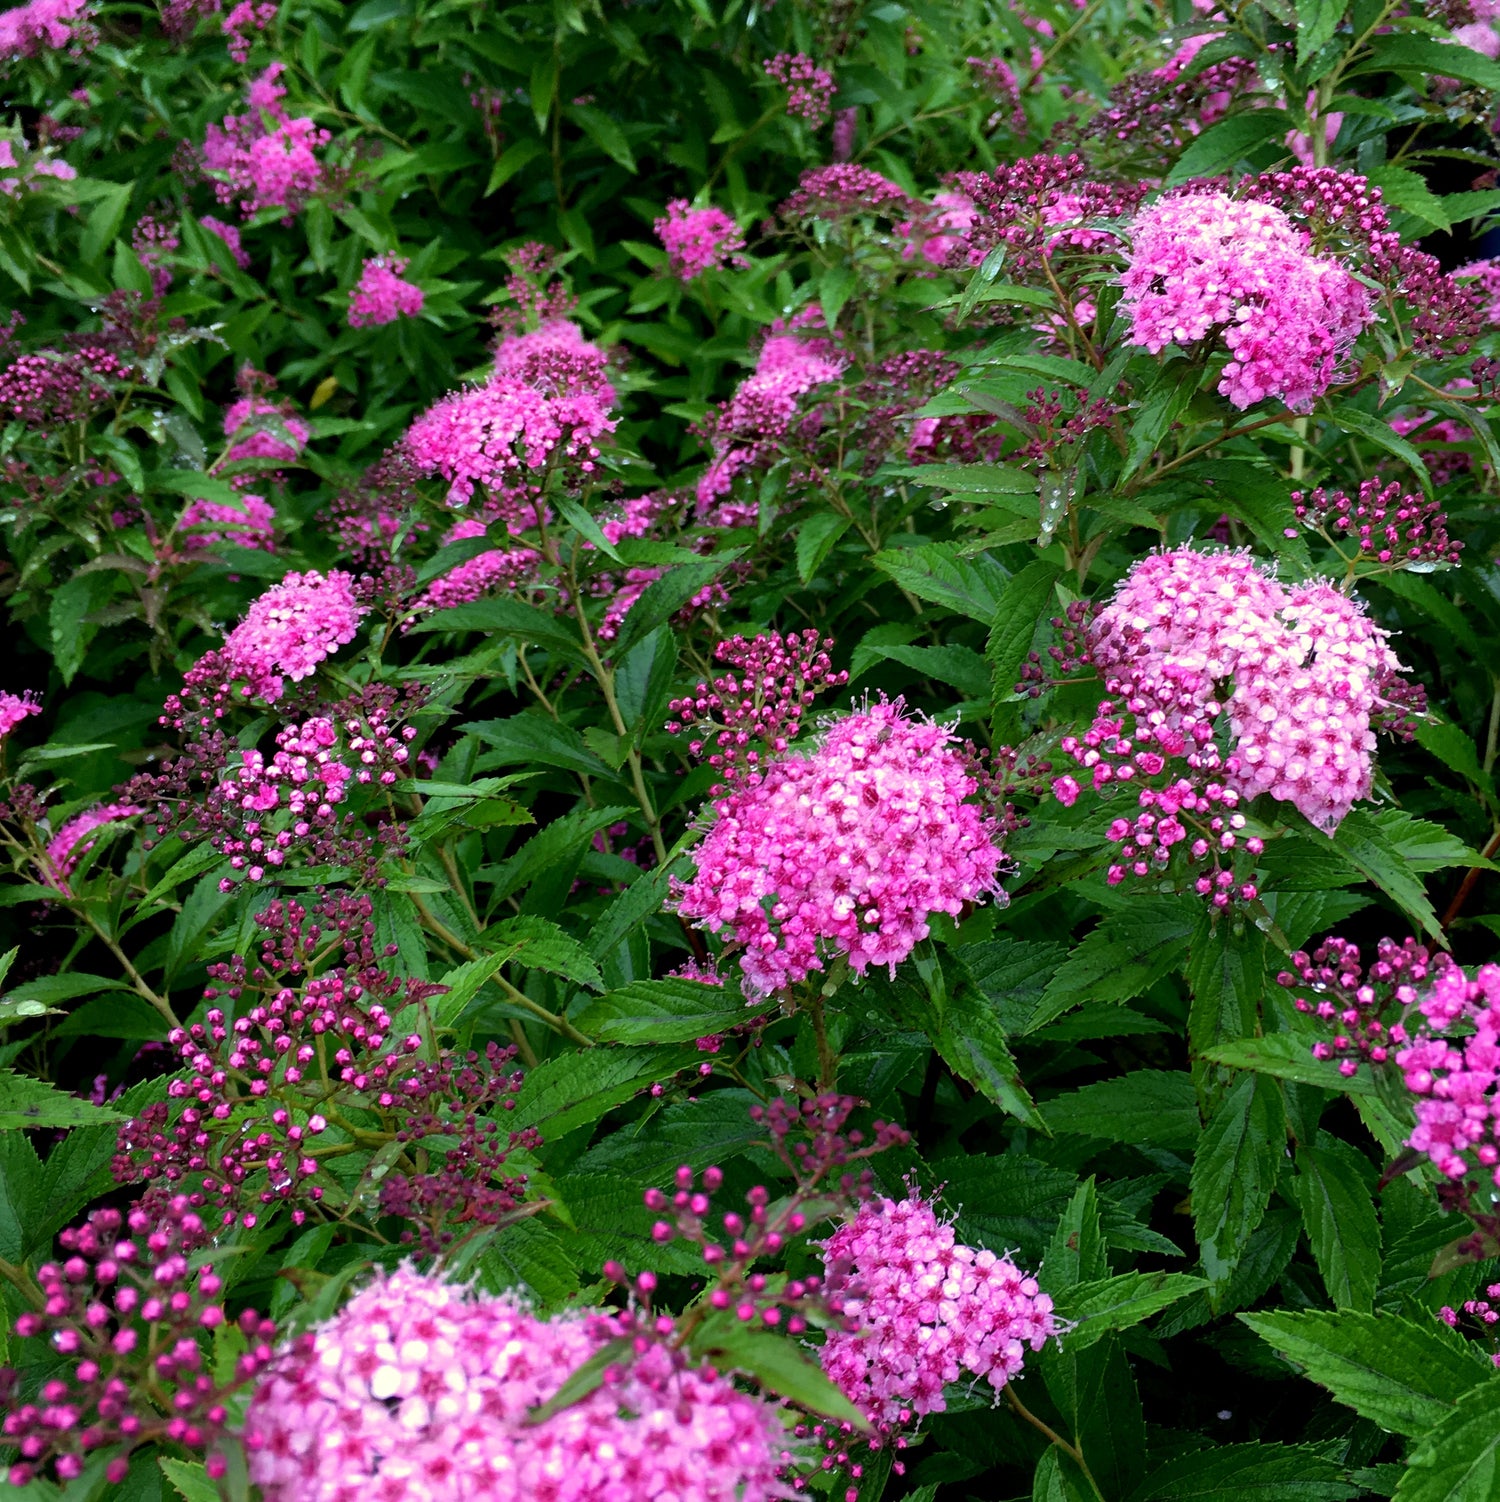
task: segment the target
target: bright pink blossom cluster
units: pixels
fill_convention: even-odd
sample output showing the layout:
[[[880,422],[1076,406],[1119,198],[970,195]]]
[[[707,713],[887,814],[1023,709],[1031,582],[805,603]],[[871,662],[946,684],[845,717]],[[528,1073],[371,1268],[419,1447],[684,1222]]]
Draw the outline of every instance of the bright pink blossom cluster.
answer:
[[[232,440],[223,458],[226,464],[255,460],[290,462],[297,459],[311,437],[311,430],[307,423],[293,413],[289,405],[252,392],[231,404],[225,411],[223,429],[225,436]],[[247,369],[242,375],[243,380],[253,382],[258,376]]]
[[[1319,580],[1286,589],[1247,554],[1179,549],[1153,555],[1135,565],[1090,628],[1090,653],[1114,699],[1102,704],[1094,726],[1081,740],[1069,737],[1062,745],[1092,776],[1096,791],[1116,781],[1138,786],[1143,818],[1111,831],[1132,848],[1120,856],[1146,876],[1167,866],[1175,846],[1184,845],[1193,861],[1235,847],[1242,818],[1215,812],[1262,793],[1293,804],[1317,827],[1331,834],[1355,801],[1370,795],[1375,718],[1400,671],[1382,630],[1369,621],[1360,604]],[[1215,738],[1221,714],[1232,739],[1232,752],[1222,759]],[[1197,835],[1178,815],[1196,815]],[[1111,879],[1124,879],[1123,863]],[[1187,765],[1185,777],[1171,763]]]
[[[455,565],[430,583],[412,607],[415,613],[449,608],[476,600],[495,590],[513,588],[534,574],[541,560],[537,552],[525,546],[488,550]],[[445,545],[486,535],[489,526],[481,516],[467,516],[459,519],[443,538]]]
[[[424,304],[424,292],[419,286],[403,278],[409,263],[405,258],[382,255],[364,260],[360,281],[352,293],[348,318],[349,325],[354,328],[377,326],[420,314]]]
[[[60,1481],[80,1476],[89,1457],[113,1450],[104,1477],[112,1486],[124,1482],[134,1448],[159,1440],[204,1453],[210,1478],[222,1477],[227,1467],[220,1447],[229,1419],[228,1399],[256,1378],[270,1360],[274,1325],[248,1310],[237,1320],[242,1352],[228,1365],[204,1345],[230,1324],[222,1300],[223,1280],[212,1267],[191,1264],[187,1249],[201,1243],[202,1223],[186,1198],[168,1200],[162,1216],[104,1208],[93,1212],[84,1225],[59,1236],[65,1260],[43,1264],[36,1273],[43,1306],[18,1316],[14,1334],[23,1340],[45,1336],[61,1361],[42,1386],[37,1401],[16,1401],[16,1373],[0,1370],[0,1399],[7,1410],[0,1435],[20,1453],[8,1476],[14,1486],[27,1486],[50,1460]]]
[[[1460,1311],[1446,1304],[1439,1311],[1439,1317],[1451,1328],[1460,1328],[1462,1319],[1466,1317],[1489,1339],[1493,1348],[1496,1334],[1493,1327],[1500,1323],[1500,1308],[1495,1307],[1500,1301],[1500,1282],[1486,1286],[1486,1298],[1465,1300]],[[1491,1363],[1500,1369],[1500,1349],[1492,1349],[1490,1355]]]
[[[668,254],[668,266],[670,274],[683,281],[689,281],[708,272],[745,264],[743,253],[746,244],[733,219],[717,206],[693,207],[683,198],[668,202],[666,215],[655,221],[654,230]]]
[[[1368,290],[1342,263],[1313,253],[1310,236],[1271,203],[1237,201],[1217,191],[1166,195],[1136,216],[1129,263],[1123,277],[1123,307],[1131,319],[1131,341],[1157,354],[1170,344],[1187,346],[1215,338],[1229,354],[1217,389],[1241,410],[1268,397],[1280,397],[1294,411],[1304,411],[1336,381],[1357,334],[1375,318]]]
[[[239,0],[223,19],[221,29],[226,39],[229,55],[236,63],[243,64],[247,61],[253,44],[254,34],[263,32],[276,22],[280,6],[272,0]]]
[[[537,1422],[532,1417],[588,1359],[621,1333],[622,1317],[561,1315],[546,1321],[527,1312],[511,1297],[484,1297],[404,1268],[371,1282],[330,1321],[284,1350],[250,1406],[245,1437],[251,1475],[267,1502],[352,1502],[357,1497],[399,1502],[638,1502],[767,1502],[780,1496],[781,1427],[768,1403],[740,1392],[712,1368],[691,1366],[644,1333],[591,1392]]]
[[[48,429],[87,418],[109,401],[111,384],[128,376],[128,368],[109,350],[90,344],[71,350],[45,350],[20,355],[0,370],[0,412],[33,428]]]
[[[913,1189],[905,1200],[870,1200],[824,1244],[825,1290],[830,1301],[845,1316],[846,1328],[830,1330],[821,1352],[824,1369],[845,1394],[875,1422],[894,1426],[945,1408],[944,1387],[968,1374],[998,1390],[1020,1372],[1027,1347],[1036,1352],[1059,1331],[1048,1295],[1009,1258],[958,1243],[952,1225],[940,1221],[933,1206]]]
[[[59,50],[81,41],[80,32],[87,31],[92,14],[92,0],[30,0],[30,3],[0,12],[0,56],[7,58],[34,56],[43,50]]]
[[[221,204],[236,204],[247,219],[266,208],[280,208],[290,217],[325,187],[325,169],[317,154],[332,138],[309,117],[291,117],[280,103],[287,91],[277,81],[284,69],[284,63],[274,63],[248,87],[246,112],[225,117],[221,125],[209,124],[203,152],[204,167],[217,178],[216,192]]]
[[[718,412],[713,431],[714,456],[697,485],[697,499],[702,517],[723,525],[753,523],[755,508],[726,504],[736,476],[743,470],[755,468],[773,457],[801,419],[806,419],[806,396],[844,374],[847,363],[826,338],[779,325],[762,346],[755,368]]]
[[[353,640],[366,608],[355,599],[353,576],[337,569],[325,575],[311,571],[290,574],[251,603],[244,619],[228,634],[222,652],[233,677],[246,679],[241,693],[274,702],[284,694],[284,680],[301,681],[342,646]]]
[[[907,715],[900,701],[878,703],[829,724],[818,748],[805,755],[785,755],[754,772],[713,804],[713,821],[695,853],[696,876],[673,889],[681,917],[729,937],[738,947],[748,994],[765,997],[823,969],[826,953],[842,953],[859,975],[873,964],[894,968],[928,933],[932,913],[958,914],[988,894],[1001,897],[998,829],[992,816],[969,799],[980,786],[949,728]]]
[[[766,75],[788,89],[787,114],[802,119],[815,128],[820,127],[829,117],[836,88],[832,75],[804,53],[788,54],[783,53],[764,63]]]
[[[125,820],[145,812],[144,808],[136,804],[111,802],[88,809],[76,815],[61,826],[46,847],[45,872],[47,879],[62,891],[67,892],[66,880],[82,857],[93,846],[88,836],[104,825]]]
[[[31,691],[27,691],[19,696],[8,692],[0,692],[0,740],[7,736],[30,715],[40,714],[42,706]]]
[[[275,553],[275,512],[270,503],[262,496],[246,492],[239,495],[234,503],[195,498],[185,508],[178,527],[183,549],[189,552],[203,551],[222,543]]]
[[[494,375],[486,384],[449,395],[416,419],[404,438],[405,450],[421,472],[438,474],[449,482],[448,504],[459,507],[473,500],[476,489],[500,495],[531,480],[532,474],[556,459],[574,462],[583,474],[593,470],[599,443],[617,424],[609,414],[616,396],[607,375],[607,357],[567,319],[551,319],[536,330],[504,339],[497,350]]]

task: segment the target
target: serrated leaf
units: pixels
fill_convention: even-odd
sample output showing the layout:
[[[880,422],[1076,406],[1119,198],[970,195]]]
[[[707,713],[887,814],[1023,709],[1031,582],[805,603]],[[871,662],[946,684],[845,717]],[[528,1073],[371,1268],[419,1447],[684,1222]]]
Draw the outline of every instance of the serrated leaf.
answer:
[[[603,1042],[631,1044],[689,1042],[744,1022],[755,1014],[722,987],[692,981],[670,978],[635,982],[598,998],[576,1020],[580,1029]]]
[[[973,558],[962,556],[954,544],[926,544],[878,553],[872,560],[875,566],[916,597],[939,605],[988,625],[995,620],[1008,575],[1000,565],[983,553]]]
[[[1408,1459],[1406,1469],[1396,1487],[1395,1502],[1491,1502],[1500,1492],[1500,1377],[1494,1376],[1461,1395],[1453,1411],[1422,1437]]]
[[[1036,559],[1017,572],[1004,586],[986,647],[986,657],[992,673],[992,692],[996,708],[993,727],[996,740],[1010,740],[1019,729],[1019,709],[1005,702],[1013,697],[1022,667],[1049,605],[1055,602],[1055,585],[1061,571],[1050,560]]]
[[[1169,187],[1197,176],[1210,176],[1233,167],[1259,146],[1284,136],[1294,125],[1284,109],[1257,109],[1229,116],[1213,124],[1193,139],[1176,162],[1166,180]]]
[[[1361,1495],[1361,1488],[1342,1478],[1340,1465],[1313,1447],[1263,1443],[1217,1444],[1173,1459],[1146,1478],[1129,1502],[1282,1502],[1339,1502]]]
[[[123,1119],[119,1113],[56,1089],[45,1082],[3,1068],[0,1072],[0,1131],[40,1127],[55,1128],[85,1127]]]
[[[596,963],[583,944],[550,920],[534,914],[524,914],[489,925],[484,931],[483,943],[492,944],[523,967],[558,975],[590,989],[603,990],[605,983]]]
[[[749,1329],[721,1320],[705,1325],[703,1336],[694,1343],[694,1350],[713,1357],[714,1365],[736,1370],[752,1378],[759,1386],[790,1401],[804,1411],[850,1425],[860,1432],[869,1428],[867,1419],[816,1364],[789,1338],[762,1330]]]
[[[1159,1312],[1174,1302],[1208,1286],[1204,1279],[1183,1273],[1155,1272],[1129,1272],[1110,1278],[1076,1285],[1055,1300],[1059,1314],[1076,1324],[1066,1337],[1071,1349],[1084,1349],[1111,1331],[1127,1328]]]
[[[1463,1346],[1462,1339],[1434,1321],[1423,1324],[1389,1315],[1366,1314],[1353,1311],[1295,1313],[1280,1311],[1238,1315],[1240,1320],[1339,1401],[1388,1431],[1414,1436],[1423,1435],[1452,1414],[1461,1396],[1485,1381],[1491,1369],[1483,1356]]]
[[[1285,1150],[1286,1132],[1281,1096],[1275,1086],[1259,1075],[1243,1074],[1236,1079],[1205,1128],[1195,1151],[1190,1183],[1196,1236],[1213,1300],[1225,1289],[1250,1238],[1267,1210]]]
[[[1112,1079],[1089,1085],[1041,1104],[1040,1111],[1052,1132],[1073,1132],[1117,1142],[1131,1142],[1178,1150],[1195,1147],[1201,1132],[1196,1091],[1187,1072],[1140,1069]]]
[[[1299,1147],[1296,1154],[1297,1172],[1289,1187],[1300,1209],[1310,1245],[1325,1286],[1336,1307],[1370,1312],[1380,1275],[1380,1229],[1371,1190],[1364,1180],[1357,1153],[1335,1139],[1327,1139],[1325,1145]]]

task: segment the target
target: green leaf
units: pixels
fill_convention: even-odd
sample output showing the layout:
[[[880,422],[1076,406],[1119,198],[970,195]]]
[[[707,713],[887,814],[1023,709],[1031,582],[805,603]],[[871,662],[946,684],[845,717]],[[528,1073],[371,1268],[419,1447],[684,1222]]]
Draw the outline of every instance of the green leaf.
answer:
[[[464,732],[476,735],[499,754],[501,764],[541,764],[596,777],[610,778],[613,770],[590,750],[578,732],[539,711],[526,711],[508,719],[473,722],[462,727]]]
[[[1425,463],[1415,446],[1395,433],[1386,422],[1344,402],[1335,402],[1330,405],[1330,416],[1335,425],[1346,432],[1360,436],[1406,463],[1418,479],[1427,495],[1433,495],[1433,483]]]
[[[1108,1333],[1137,1324],[1182,1298],[1208,1286],[1203,1278],[1181,1273],[1157,1272],[1129,1272],[1110,1278],[1076,1285],[1056,1299],[1058,1313],[1077,1324],[1066,1336],[1070,1349],[1079,1350],[1091,1345]]]
[[[610,647],[612,659],[618,663],[633,646],[685,607],[698,593],[709,585],[739,554],[739,550],[724,550],[708,560],[672,568],[648,586],[628,610]]]
[[[872,563],[912,595],[989,625],[995,620],[1008,575],[1000,565],[983,553],[973,558],[962,556],[954,544],[927,544],[876,554]]]
[[[1334,835],[1333,848],[1367,879],[1374,883],[1417,925],[1440,943],[1443,939],[1441,925],[1422,885],[1412,874],[1409,857],[1394,844],[1374,817],[1364,809],[1355,809],[1344,818]]]
[[[995,463],[939,464],[916,466],[896,472],[901,475],[917,480],[926,485],[979,498],[1001,495],[1026,496],[1028,514],[1037,489],[1036,475],[1018,467]]]
[[[631,1044],[688,1042],[729,1028],[755,1015],[722,987],[695,981],[670,978],[635,982],[609,993],[592,1003],[576,1020],[579,1029],[603,1042]]]
[[[955,984],[945,998],[932,1038],[935,1048],[948,1066],[995,1104],[1029,1126],[1041,1128],[1044,1124],[1022,1080],[994,1005],[970,976],[955,974]]]
[[[581,658],[581,643],[571,623],[508,596],[497,596],[435,612],[410,627],[411,634],[452,630],[477,631]]]
[[[491,884],[490,900],[497,903],[535,883],[543,887],[548,900],[556,900],[558,907],[566,896],[584,852],[596,834],[629,816],[635,810],[622,805],[596,809],[581,809],[553,821],[528,840],[501,866],[484,868],[479,875]]]
[[[1130,908],[1110,915],[1091,931],[1057,970],[1027,1030],[1033,1030],[1085,1001],[1123,1002],[1140,995],[1180,963],[1199,918],[1198,906],[1177,898],[1137,899]]]
[[[1103,1280],[1108,1272],[1095,1180],[1091,1177],[1078,1185],[1058,1221],[1043,1261],[1048,1288],[1058,1295],[1083,1285],[1093,1285]]]
[[[162,1473],[185,1502],[221,1502],[221,1493],[217,1485],[208,1478],[205,1467],[202,1463],[185,1461],[159,1455],[157,1462]]]
[[[532,1125],[551,1140],[594,1121],[654,1083],[702,1059],[696,1051],[678,1047],[626,1050],[599,1047],[553,1057],[528,1072],[514,1112],[507,1117],[506,1126],[514,1132]]]
[[[93,1126],[102,1122],[123,1120],[119,1113],[58,1090],[45,1082],[5,1069],[0,1069],[0,1130],[40,1127],[56,1128]]]
[[[1018,707],[1007,702],[1013,699],[1020,673],[1049,605],[1055,602],[1055,585],[1061,570],[1050,560],[1034,559],[1005,583],[985,650],[992,676],[992,694],[996,707],[993,734],[998,741],[1013,739],[1021,727]]]
[[[1388,1315],[1365,1314],[1353,1311],[1277,1312],[1240,1314],[1238,1318],[1340,1402],[1386,1430],[1413,1436],[1423,1435],[1452,1414],[1459,1399],[1492,1371],[1486,1359],[1433,1319],[1422,1324]]]
[[[133,190],[133,183],[109,183],[99,195],[94,206],[89,212],[79,247],[80,260],[87,266],[100,262],[106,248],[115,238],[121,229]]]
[[[590,105],[571,105],[565,111],[566,116],[579,125],[597,147],[632,174],[636,172],[636,163],[624,133],[617,122],[597,107]]]
[[[1140,1069],[1107,1081],[1092,1084],[1041,1104],[1042,1117],[1054,1133],[1072,1132],[1116,1142],[1140,1143],[1170,1149],[1189,1149],[1195,1146],[1201,1133],[1195,1089],[1187,1072]]]
[[[1420,88],[1425,87],[1433,76],[1448,77],[1494,91],[1500,91],[1500,65],[1473,49],[1456,42],[1440,41],[1403,32],[1374,36],[1367,43],[1369,60],[1350,70],[1350,76],[1379,71],[1391,71],[1409,73]]]
[[[809,582],[851,524],[849,520],[831,511],[814,512],[799,528],[796,545],[796,560],[799,580],[805,585]]]
[[[1297,7],[1297,57],[1299,64],[1304,64],[1332,39],[1349,6],[1350,0],[1299,0]]]
[[[1339,1502],[1362,1495],[1362,1489],[1342,1479],[1340,1465],[1313,1447],[1263,1443],[1217,1444],[1175,1458],[1150,1475],[1129,1502],[1261,1502]]]
[[[1190,946],[1185,975],[1191,997],[1188,1024],[1189,1043],[1195,1054],[1227,1039],[1237,1039],[1255,1028],[1259,1004],[1267,988],[1267,948],[1265,936],[1251,924],[1236,925],[1206,908],[1200,916]]]
[[[1347,1077],[1341,1074],[1335,1061],[1314,1059],[1311,1050],[1314,1039],[1300,1034],[1275,1033],[1259,1037],[1248,1037],[1212,1046],[1203,1051],[1203,1057],[1209,1062],[1349,1094],[1371,1094],[1374,1088],[1366,1070]]]
[[[694,1341],[694,1352],[712,1357],[715,1366],[736,1370],[753,1379],[757,1385],[788,1400],[806,1412],[849,1424],[861,1432],[868,1430],[868,1421],[822,1370],[795,1342],[786,1336],[739,1326],[726,1317],[704,1323],[700,1337]]]
[[[555,974],[594,990],[604,990],[605,983],[596,963],[583,944],[549,919],[534,914],[523,914],[488,926],[483,933],[483,944],[493,945],[524,968]]]
[[[1256,109],[1226,117],[1196,136],[1177,160],[1166,180],[1166,186],[1173,186],[1195,176],[1212,176],[1238,164],[1257,148],[1270,141],[1284,137],[1294,124],[1284,109]]]
[[[1451,226],[1442,202],[1427,185],[1425,179],[1415,171],[1387,164],[1367,171],[1368,181],[1381,188],[1384,201],[1416,216],[1432,229],[1447,231]]]
[[[1410,1455],[1395,1492],[1396,1502],[1491,1502],[1500,1492],[1500,1377],[1493,1376],[1461,1396],[1454,1410],[1425,1435]]]
[[[1050,1446],[1042,1455],[1033,1476],[1032,1502],[1096,1502],[1096,1496],[1074,1461],[1054,1446]]]
[[[1310,1246],[1328,1292],[1336,1307],[1370,1312],[1380,1276],[1380,1229],[1371,1190],[1366,1181],[1368,1167],[1354,1150],[1324,1134],[1318,1146],[1299,1146],[1296,1155],[1297,1174],[1290,1183],[1291,1194],[1301,1211]]]
[[[1224,1291],[1250,1238],[1267,1210],[1285,1149],[1286,1131],[1281,1095],[1275,1085],[1256,1074],[1242,1074],[1235,1081],[1206,1126],[1194,1154],[1190,1188],[1195,1227],[1202,1263],[1209,1280],[1211,1300]]]

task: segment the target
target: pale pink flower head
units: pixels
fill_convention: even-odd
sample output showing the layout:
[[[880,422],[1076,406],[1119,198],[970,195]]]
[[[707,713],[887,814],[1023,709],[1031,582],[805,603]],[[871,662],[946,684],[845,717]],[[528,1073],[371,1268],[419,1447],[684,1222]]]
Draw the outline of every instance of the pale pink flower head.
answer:
[[[714,820],[695,854],[696,876],[673,889],[677,910],[687,920],[728,937],[738,946],[747,995],[767,996],[822,970],[826,954],[843,953],[857,975],[876,964],[893,970],[928,933],[933,913],[955,915],[990,894],[1001,898],[999,833],[992,816],[969,800],[979,787],[951,729],[907,714],[901,701],[881,702],[832,722],[811,754],[782,756],[713,804]]]
[[[321,662],[355,638],[359,620],[368,610],[354,598],[352,575],[341,571],[322,573],[291,573],[252,603],[244,619],[227,636],[222,654],[236,676],[247,680],[242,693],[274,702],[282,696],[285,678],[297,682],[309,676]]]
[[[935,266],[946,266],[964,247],[964,233],[974,222],[977,211],[975,204],[967,195],[954,191],[943,191],[934,195],[930,206],[924,206],[924,212],[898,226],[899,232],[907,241],[902,251],[903,259],[910,260],[919,255]]]
[[[250,256],[243,250],[241,233],[238,227],[226,223],[211,215],[204,215],[199,221],[203,228],[219,238],[227,248],[236,265],[242,270],[250,266]]]
[[[20,695],[16,695],[8,692],[0,692],[0,739],[6,738],[27,716],[41,713],[41,706],[30,690]]]
[[[654,230],[669,255],[668,268],[673,276],[685,282],[711,271],[725,269],[732,264],[746,265],[742,253],[745,243],[733,219],[723,210],[713,206],[694,208],[684,198],[668,202],[666,215],[654,222]]]
[[[616,1502],[622,1498],[691,1498],[695,1502],[770,1502],[787,1494],[776,1478],[785,1436],[769,1404],[738,1391],[710,1369],[687,1367],[655,1343],[615,1365],[593,1392],[536,1424],[530,1415],[620,1330],[609,1315],[534,1317],[510,1296],[486,1297],[404,1268],[378,1277],[331,1319],[284,1351],[248,1407],[245,1436],[250,1476],[267,1502],[346,1502],[356,1496],[392,1502],[548,1497],[554,1502]]]
[[[1059,1331],[1049,1296],[1009,1258],[958,1243],[952,1225],[940,1221],[933,1206],[913,1189],[905,1200],[873,1199],[828,1239],[823,1249],[827,1293],[855,1328],[830,1331],[821,1352],[824,1369],[846,1396],[878,1424],[905,1424],[915,1417],[945,1410],[945,1385],[975,1377],[997,1391],[1020,1372],[1026,1350],[1038,1351]]]
[[[352,293],[348,321],[351,327],[358,328],[382,325],[420,314],[424,304],[424,294],[420,286],[403,279],[409,263],[406,259],[381,255],[365,260],[360,282]]]
[[[1338,378],[1358,333],[1376,318],[1368,291],[1341,263],[1313,253],[1308,235],[1272,204],[1232,199],[1218,192],[1190,193],[1163,196],[1136,216],[1130,261],[1123,277],[1122,307],[1131,319],[1131,341],[1157,354],[1169,344],[1189,346],[1211,339],[1230,354],[1217,388],[1239,410],[1276,396],[1294,411],[1305,411]]]
[[[92,844],[87,837],[102,826],[138,815],[146,811],[141,806],[127,803],[107,803],[80,813],[62,825],[46,846],[46,867],[48,876],[60,890],[66,891],[65,881]]]

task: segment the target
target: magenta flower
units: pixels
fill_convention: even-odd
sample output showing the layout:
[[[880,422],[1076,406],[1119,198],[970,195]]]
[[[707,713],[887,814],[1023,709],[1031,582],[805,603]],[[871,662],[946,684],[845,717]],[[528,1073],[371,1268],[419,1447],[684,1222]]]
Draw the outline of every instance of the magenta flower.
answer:
[[[939,1221],[933,1206],[913,1190],[905,1200],[873,1199],[823,1245],[827,1295],[852,1327],[830,1332],[821,1351],[823,1367],[843,1392],[878,1424],[899,1424],[945,1408],[944,1385],[972,1375],[998,1390],[1020,1372],[1026,1348],[1037,1351],[1059,1331],[1048,1295],[1008,1258],[957,1243],[952,1226]]]
[[[782,53],[763,64],[766,75],[788,89],[787,115],[804,120],[816,130],[829,118],[836,86],[832,75],[807,55]]]
[[[406,259],[381,255],[365,260],[361,280],[352,294],[348,319],[350,327],[356,328],[383,325],[404,317],[413,317],[421,312],[425,296],[419,286],[402,278],[409,263]]]
[[[31,3],[0,12],[0,57],[31,57],[44,49],[59,50],[73,43],[79,30],[87,26],[92,13],[90,0],[31,0]]]
[[[222,542],[269,552],[275,552],[275,511],[264,497],[247,493],[239,496],[237,503],[222,503],[199,498],[193,499],[185,509],[179,524],[184,551],[192,552],[204,551]]]
[[[684,198],[668,202],[666,215],[655,221],[654,230],[668,253],[670,274],[685,282],[711,271],[724,269],[733,264],[745,264],[742,253],[745,243],[733,219],[721,209],[711,206],[693,209]]]
[[[332,570],[326,577],[313,570],[303,574],[291,573],[252,603],[243,621],[226,637],[223,653],[234,676],[247,679],[243,693],[273,702],[281,697],[285,677],[297,682],[310,675],[321,662],[353,639],[366,608],[354,599],[352,575]]]
[[[62,825],[46,847],[46,869],[48,877],[62,891],[67,892],[66,881],[82,856],[93,846],[87,837],[100,827],[144,813],[145,809],[139,805],[127,803],[107,803],[80,813]]]
[[[986,895],[1002,896],[998,878],[1002,860],[995,821],[970,799],[979,787],[951,729],[906,715],[900,701],[882,702],[832,723],[816,751],[773,761],[714,803],[714,821],[695,853],[696,875],[674,888],[678,913],[715,933],[723,931],[739,946],[747,993],[760,998],[824,969],[824,956],[841,952],[857,974],[876,964],[894,969],[928,933],[932,913],[957,914]]]
[[[217,179],[216,192],[221,204],[237,204],[246,219],[266,208],[282,208],[289,218],[324,187],[324,168],[317,154],[332,139],[308,117],[291,118],[279,102],[287,92],[277,81],[285,65],[275,62],[248,87],[246,113],[226,116],[221,125],[209,124],[203,151],[204,167]]]
[[[0,692],[0,740],[9,735],[27,716],[41,713],[41,705],[30,690],[18,696],[7,692]]]

